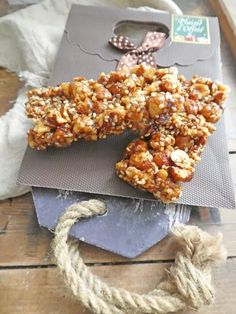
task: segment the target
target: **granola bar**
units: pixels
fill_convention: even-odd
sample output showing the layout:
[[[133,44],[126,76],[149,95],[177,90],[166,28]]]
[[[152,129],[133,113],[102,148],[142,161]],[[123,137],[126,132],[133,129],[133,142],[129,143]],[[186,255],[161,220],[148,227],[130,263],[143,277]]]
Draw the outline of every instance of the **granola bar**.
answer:
[[[34,127],[28,132],[28,139],[30,147],[42,150],[50,146],[62,147],[67,146],[81,138],[88,140],[97,140],[101,138],[105,138],[110,134],[121,134],[124,130],[129,129],[145,134],[147,129],[152,125],[162,111],[170,112],[180,105],[184,100],[184,92],[181,82],[181,78],[177,78],[177,72],[175,68],[156,70],[150,67],[136,66],[130,71],[125,70],[116,72],[112,72],[108,75],[102,73],[97,81],[91,80],[87,80],[82,77],[77,77],[70,83],[63,83],[56,87],[42,88],[32,90],[28,92],[29,101],[26,104],[26,110],[28,118],[33,118]],[[166,106],[170,98],[173,100],[173,106]],[[162,103],[159,108],[156,102],[157,100]]]
[[[96,140],[104,138],[110,134],[121,134],[125,130],[130,129],[139,132],[141,137],[126,147],[124,159],[115,165],[120,178],[137,188],[148,191],[164,202],[174,201],[180,197],[182,189],[181,183],[192,180],[196,164],[200,160],[200,156],[208,137],[215,129],[215,124],[220,118],[224,109],[224,103],[228,93],[228,88],[207,78],[195,76],[190,80],[178,75],[176,68],[160,69],[155,69],[149,66],[139,65],[129,70],[125,68],[119,71],[108,74],[101,73],[97,81],[78,77],[69,83],[63,83],[56,87],[41,88],[32,90],[28,93],[29,100],[26,104],[27,116],[33,119],[33,128],[29,130],[28,135],[29,144],[32,148],[45,149],[50,146],[64,147],[81,138],[88,140]]]

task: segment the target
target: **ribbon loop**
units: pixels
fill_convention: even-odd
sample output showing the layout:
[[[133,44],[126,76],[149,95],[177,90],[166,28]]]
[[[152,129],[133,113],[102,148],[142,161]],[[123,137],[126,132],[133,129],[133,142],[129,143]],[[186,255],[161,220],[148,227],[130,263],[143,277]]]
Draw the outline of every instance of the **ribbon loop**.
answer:
[[[141,45],[137,47],[131,42],[129,38],[120,35],[112,37],[109,41],[109,43],[119,50],[126,52],[121,58],[117,66],[118,70],[125,66],[129,68],[142,63],[150,65],[156,68],[156,62],[153,53],[161,48],[164,44],[166,38],[166,34],[161,32],[148,32],[145,37]]]
[[[109,43],[113,45],[115,47],[119,49],[124,51],[136,49],[135,45],[130,41],[128,37],[120,36],[113,36],[109,41]]]

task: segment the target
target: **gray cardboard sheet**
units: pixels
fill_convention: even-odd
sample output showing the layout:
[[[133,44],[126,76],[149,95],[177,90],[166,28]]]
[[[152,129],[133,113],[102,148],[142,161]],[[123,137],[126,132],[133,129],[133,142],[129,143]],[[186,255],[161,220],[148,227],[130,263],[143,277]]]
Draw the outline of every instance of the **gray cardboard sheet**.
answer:
[[[90,142],[80,141],[65,149],[59,149],[51,148],[46,151],[38,151],[28,148],[25,155],[18,177],[18,183],[38,187],[43,187],[115,196],[149,200],[153,198],[151,194],[139,191],[129,185],[118,178],[115,172],[115,163],[121,159],[126,145],[138,135],[128,133],[118,136],[112,136],[107,139],[96,142]],[[115,69],[116,63],[120,56],[120,52],[109,46],[107,42],[116,24],[121,20],[150,21],[164,24],[170,29],[171,17],[167,14],[156,13],[150,12],[146,13],[133,10],[121,10],[109,8],[97,8],[74,5],[71,10],[59,50],[50,84],[54,85],[64,81],[70,80],[75,76],[82,75],[88,78],[96,78],[101,71],[108,72]],[[191,182],[184,184],[183,194],[178,203],[189,205],[216,207],[235,208],[235,201],[232,182],[230,173],[227,147],[224,126],[224,119],[221,119],[214,134],[209,140],[206,148],[202,156],[202,160],[197,167],[196,174]],[[188,78],[195,74],[217,79],[221,79],[219,43],[219,30],[217,18],[209,18],[211,38],[211,45],[203,46],[179,43],[172,43],[170,37],[163,49],[156,54],[157,64],[168,66],[173,65],[173,57],[177,57],[179,72]],[[89,35],[93,36],[88,40]]]

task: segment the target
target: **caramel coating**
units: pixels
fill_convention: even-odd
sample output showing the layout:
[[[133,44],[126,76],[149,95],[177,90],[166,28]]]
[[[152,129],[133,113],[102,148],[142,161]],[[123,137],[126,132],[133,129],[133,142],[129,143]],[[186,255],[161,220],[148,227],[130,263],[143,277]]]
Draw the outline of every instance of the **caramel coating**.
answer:
[[[196,164],[200,159],[200,155],[209,136],[215,129],[215,124],[220,118],[224,109],[224,103],[228,93],[228,88],[224,85],[205,78],[194,76],[190,81],[178,75],[176,68],[160,69],[155,69],[149,66],[139,65],[129,70],[125,68],[108,74],[101,73],[97,81],[77,77],[70,83],[63,83],[56,87],[40,88],[29,91],[26,106],[27,116],[33,120],[33,127],[28,132],[28,143],[33,148],[43,150],[50,146],[64,147],[81,138],[88,140],[96,140],[106,137],[111,134],[121,134],[127,129],[139,131],[141,138],[129,144],[126,149],[124,159],[116,164],[118,176],[135,187],[149,192],[166,203],[177,200],[181,196],[182,187],[180,183],[190,181],[193,177]]]

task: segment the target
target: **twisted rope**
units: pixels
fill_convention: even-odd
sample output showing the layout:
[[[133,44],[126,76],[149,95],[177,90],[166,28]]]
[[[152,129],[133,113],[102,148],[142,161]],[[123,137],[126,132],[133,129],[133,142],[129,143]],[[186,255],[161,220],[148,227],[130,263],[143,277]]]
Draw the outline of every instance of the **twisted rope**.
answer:
[[[71,205],[59,221],[55,231],[55,237],[53,243],[53,249],[57,264],[64,276],[65,283],[72,292],[76,299],[83,303],[83,305],[96,314],[153,313],[159,314],[176,312],[187,307],[197,309],[204,305],[212,304],[214,297],[214,290],[211,283],[211,265],[220,260],[225,260],[226,256],[226,252],[222,245],[222,235],[214,237],[194,226],[177,225],[172,231],[181,246],[181,250],[176,255],[175,262],[168,271],[167,278],[163,281],[153,290],[146,294],[139,294],[130,292],[124,289],[112,287],[100,280],[97,276],[93,275],[89,269],[84,263],[80,255],[76,241],[68,241],[68,236],[71,226],[79,219],[104,214],[106,210],[105,204],[97,200],[91,200]]]

